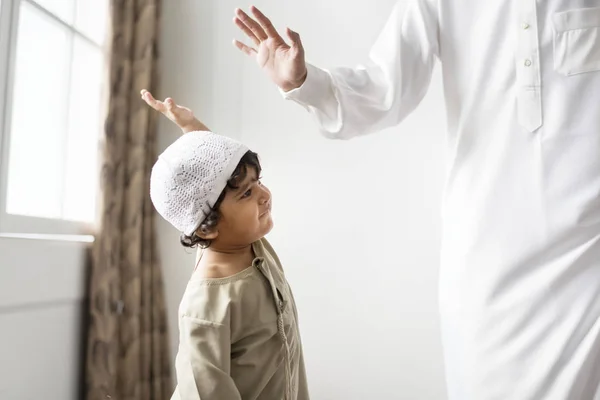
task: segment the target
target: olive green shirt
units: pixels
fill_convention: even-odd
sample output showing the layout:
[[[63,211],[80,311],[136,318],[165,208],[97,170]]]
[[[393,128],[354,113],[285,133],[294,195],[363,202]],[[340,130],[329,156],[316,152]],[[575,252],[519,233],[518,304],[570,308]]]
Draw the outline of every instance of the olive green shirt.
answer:
[[[237,274],[226,278],[206,279],[194,273],[188,284],[180,305],[179,314],[180,344],[176,360],[177,387],[171,400],[308,400],[309,398],[295,302],[278,258],[265,238],[253,244],[255,258],[252,266]]]

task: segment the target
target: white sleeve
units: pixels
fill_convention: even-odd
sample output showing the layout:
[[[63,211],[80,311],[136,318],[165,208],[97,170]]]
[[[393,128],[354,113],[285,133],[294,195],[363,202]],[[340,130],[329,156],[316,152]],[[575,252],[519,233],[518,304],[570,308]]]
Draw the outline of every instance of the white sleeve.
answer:
[[[300,104],[306,108],[315,116],[323,134],[328,137],[338,139],[347,139],[381,130],[398,124],[415,109],[427,92],[436,58],[439,57],[438,19],[437,0],[410,0],[398,2],[380,35],[371,50],[368,64],[354,68],[337,68],[329,70],[321,69],[307,63],[308,72],[306,80],[302,86],[289,92],[282,92],[284,97]]]

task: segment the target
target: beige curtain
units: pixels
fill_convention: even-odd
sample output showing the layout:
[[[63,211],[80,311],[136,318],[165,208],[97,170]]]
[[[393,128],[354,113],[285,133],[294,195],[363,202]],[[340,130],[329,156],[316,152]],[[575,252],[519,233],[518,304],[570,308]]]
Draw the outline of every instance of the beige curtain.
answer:
[[[89,290],[90,299],[85,392],[87,400],[168,400],[172,391],[163,283],[157,258],[153,208],[149,196],[149,174],[155,158],[155,143],[156,115],[141,101],[139,93],[142,88],[154,89],[157,82],[157,48],[160,0],[111,0],[112,35],[110,68],[109,107],[105,129],[102,174],[102,205],[101,227],[95,240]]]

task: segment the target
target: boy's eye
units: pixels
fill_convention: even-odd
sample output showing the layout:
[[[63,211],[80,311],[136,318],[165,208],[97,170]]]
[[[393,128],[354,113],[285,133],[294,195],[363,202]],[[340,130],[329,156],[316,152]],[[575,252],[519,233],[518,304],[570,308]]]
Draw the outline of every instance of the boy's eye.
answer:
[[[251,196],[252,192],[252,190],[250,189],[246,191],[242,196],[242,198],[246,198]]]

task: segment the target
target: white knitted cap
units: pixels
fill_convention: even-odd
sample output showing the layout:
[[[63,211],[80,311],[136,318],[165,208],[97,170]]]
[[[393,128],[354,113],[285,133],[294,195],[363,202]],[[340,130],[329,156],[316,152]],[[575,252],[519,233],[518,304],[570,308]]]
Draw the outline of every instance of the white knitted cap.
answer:
[[[194,233],[213,207],[242,157],[249,150],[246,146],[230,138],[210,132],[195,131],[185,134],[172,144],[160,155],[151,172],[150,185],[150,196],[155,208],[162,217],[180,231],[189,236]]]

